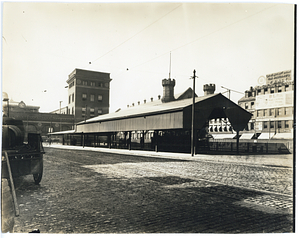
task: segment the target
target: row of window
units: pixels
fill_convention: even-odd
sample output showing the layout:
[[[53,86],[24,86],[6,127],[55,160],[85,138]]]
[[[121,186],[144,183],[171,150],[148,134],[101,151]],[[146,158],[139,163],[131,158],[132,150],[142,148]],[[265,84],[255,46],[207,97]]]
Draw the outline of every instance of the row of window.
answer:
[[[210,121],[209,123],[211,124],[224,122],[222,123],[229,123],[229,122],[228,118],[216,118],[211,120]]]
[[[70,101],[74,102],[74,93],[71,95],[69,95],[69,104],[72,102]]]
[[[209,128],[209,131],[212,132],[225,132],[232,131],[232,127],[231,126],[229,127],[223,126],[225,127],[219,126],[214,126],[213,128],[213,126]]]
[[[74,93],[71,95],[69,95],[69,105],[72,102],[74,102]],[[95,100],[95,95],[93,94],[91,94],[89,98],[89,100],[89,101],[94,102]],[[85,101],[88,99],[88,97],[86,93],[83,93],[82,96],[82,100]],[[97,99],[99,103],[100,102],[103,100],[103,96],[101,95],[97,95]]]
[[[293,109],[290,107],[285,107],[281,108],[277,108],[265,109],[257,110],[257,117],[275,116],[291,116],[293,113]]]
[[[278,86],[277,88],[277,92],[276,93],[275,87],[267,88],[257,89],[257,91],[248,91],[248,97],[253,97],[251,96],[255,97],[257,92],[257,95],[271,94],[284,92],[287,91],[291,91],[292,89],[292,85],[287,84],[287,85],[282,86]],[[268,91],[269,90],[271,91]]]
[[[90,81],[84,80],[80,81],[82,80],[77,80],[77,85],[89,86],[94,87],[101,87],[108,88],[109,86],[109,84],[107,83],[100,82]]]
[[[89,111],[90,117],[96,116],[95,115],[95,109],[94,108],[90,108]],[[84,106],[82,109],[82,117],[85,117],[86,115],[86,109]],[[100,116],[103,112],[103,110],[101,109],[97,109],[98,116],[99,114]]]
[[[276,127],[276,128],[280,129],[283,128],[287,129],[291,127],[290,126],[289,121],[264,121],[263,124],[263,129],[275,129],[275,125]]]
[[[93,102],[95,101],[95,95],[94,94],[90,94],[89,99],[92,103]],[[82,96],[82,100],[85,101],[89,98],[88,97],[86,93],[83,93]],[[103,100],[103,96],[101,95],[97,95],[97,99],[99,103],[100,102]]]
[[[68,108],[68,114],[74,115],[74,107],[72,107],[72,112],[70,108]]]

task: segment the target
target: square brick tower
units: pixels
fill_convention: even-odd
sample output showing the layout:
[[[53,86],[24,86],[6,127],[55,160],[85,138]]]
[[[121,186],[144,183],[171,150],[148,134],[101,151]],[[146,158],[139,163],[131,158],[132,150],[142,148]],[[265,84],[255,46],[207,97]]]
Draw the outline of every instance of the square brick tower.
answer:
[[[109,113],[109,103],[110,81],[112,80],[109,73],[78,69],[75,69],[69,76],[67,81],[68,85],[68,114],[74,115],[75,123],[94,117],[104,114]]]

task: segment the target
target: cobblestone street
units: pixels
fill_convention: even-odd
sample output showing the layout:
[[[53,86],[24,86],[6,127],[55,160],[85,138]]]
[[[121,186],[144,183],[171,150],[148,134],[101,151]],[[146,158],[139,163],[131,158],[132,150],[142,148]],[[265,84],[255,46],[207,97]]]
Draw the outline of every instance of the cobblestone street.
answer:
[[[291,166],[280,166],[264,164],[238,163],[231,160],[202,160],[196,157],[192,159],[178,156],[173,158],[110,153],[87,150],[74,150],[54,148],[45,148],[46,153],[44,157],[44,174],[40,185],[35,185],[31,176],[16,179],[15,183],[20,212],[20,216],[15,219],[15,232],[27,233],[37,228],[43,233],[248,233],[293,232],[293,170]],[[291,164],[292,156],[282,158]],[[263,157],[264,160],[272,160],[272,155]]]

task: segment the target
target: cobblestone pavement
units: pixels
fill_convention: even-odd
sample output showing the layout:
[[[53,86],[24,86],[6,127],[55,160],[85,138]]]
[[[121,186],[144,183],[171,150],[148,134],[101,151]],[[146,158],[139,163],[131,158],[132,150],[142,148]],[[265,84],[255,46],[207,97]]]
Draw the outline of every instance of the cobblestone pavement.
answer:
[[[101,152],[65,150],[54,148],[46,148],[46,153],[44,157],[44,175],[40,185],[34,185],[32,176],[15,179],[16,191],[21,215],[15,219],[15,232],[27,233],[37,228],[43,233],[272,233],[293,232],[293,168],[258,165],[242,164],[223,161],[208,161],[149,157],[106,153]]]

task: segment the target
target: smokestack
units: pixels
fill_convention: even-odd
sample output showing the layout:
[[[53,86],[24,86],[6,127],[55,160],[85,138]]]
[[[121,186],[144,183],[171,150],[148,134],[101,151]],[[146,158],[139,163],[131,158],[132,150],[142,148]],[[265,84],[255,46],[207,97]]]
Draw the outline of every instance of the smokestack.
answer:
[[[209,95],[214,94],[215,90],[215,84],[207,84],[203,85],[204,96],[205,96]]]
[[[163,92],[163,96],[161,100],[163,103],[170,102],[175,100],[174,95],[175,79],[173,79],[173,80],[169,78],[170,79],[164,79],[162,80]]]

